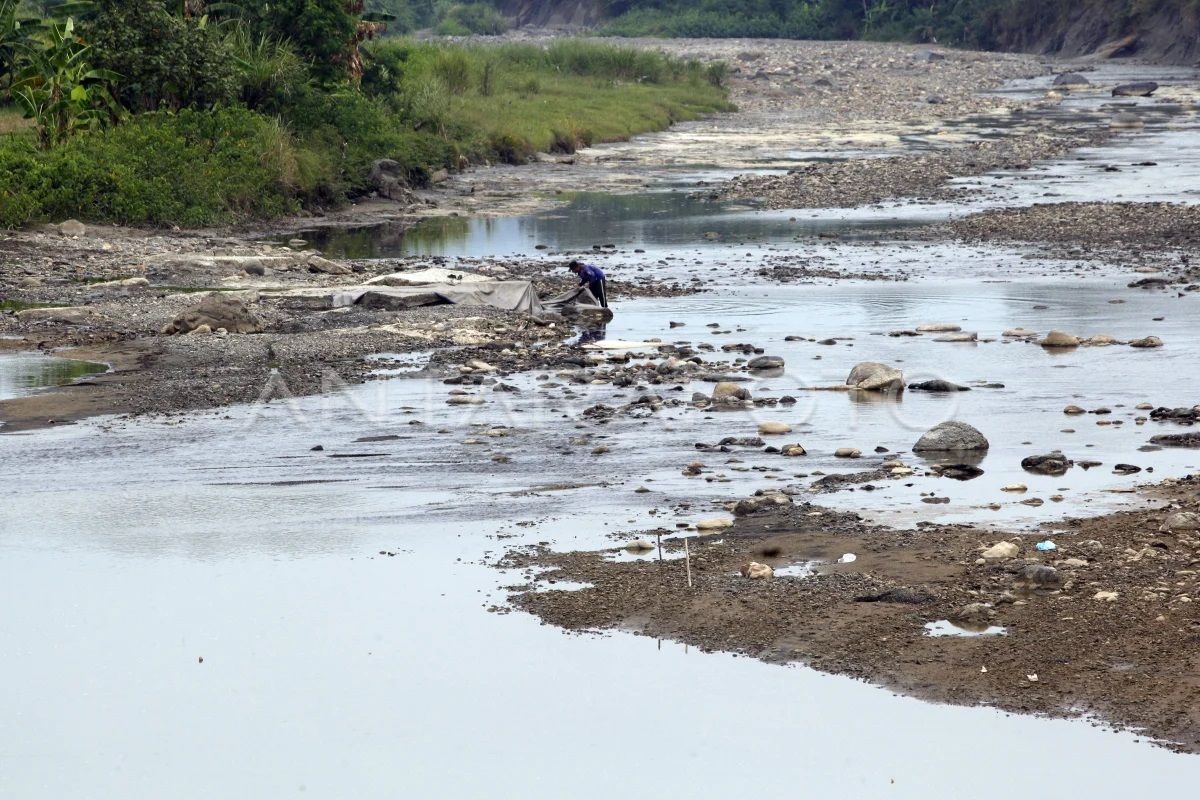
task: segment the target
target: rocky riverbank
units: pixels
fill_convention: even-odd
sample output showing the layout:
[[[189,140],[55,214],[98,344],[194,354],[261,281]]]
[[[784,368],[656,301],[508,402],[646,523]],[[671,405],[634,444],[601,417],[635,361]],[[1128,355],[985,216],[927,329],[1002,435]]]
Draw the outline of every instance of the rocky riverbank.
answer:
[[[499,565],[528,571],[529,585],[514,587],[513,605],[573,632],[615,629],[684,642],[705,650],[740,653],[771,662],[798,662],[826,672],[858,677],[925,699],[1060,717],[1086,716],[1141,731],[1171,748],[1200,753],[1200,682],[1196,678],[1200,557],[1200,479],[1193,477],[1160,485],[1147,495],[1147,508],[1048,525],[1044,531],[1004,532],[967,525],[920,524],[913,530],[897,530],[778,493],[732,503],[729,522],[692,533],[669,530],[649,531],[610,551],[558,553],[539,546],[509,553]],[[584,588],[550,592],[558,582],[582,583]],[[622,551],[646,554],[641,559],[612,559]]]

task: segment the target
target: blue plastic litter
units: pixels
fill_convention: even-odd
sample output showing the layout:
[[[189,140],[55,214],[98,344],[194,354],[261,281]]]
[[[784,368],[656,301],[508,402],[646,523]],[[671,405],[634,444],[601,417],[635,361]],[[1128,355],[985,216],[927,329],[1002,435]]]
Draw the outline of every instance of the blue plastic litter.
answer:
[[[1052,551],[1057,549],[1057,545],[1051,540],[1046,540],[1036,544],[1036,549],[1040,551]]]

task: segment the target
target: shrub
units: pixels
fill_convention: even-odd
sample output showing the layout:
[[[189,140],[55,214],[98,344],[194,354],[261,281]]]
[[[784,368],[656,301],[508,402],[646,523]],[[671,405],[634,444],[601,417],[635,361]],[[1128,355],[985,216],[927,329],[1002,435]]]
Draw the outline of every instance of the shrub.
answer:
[[[79,135],[54,150],[36,155],[29,144],[15,139],[0,149],[0,196],[5,200],[0,221],[9,227],[38,219],[58,219],[74,216],[111,223],[200,226],[253,217],[272,217],[298,208],[294,197],[310,188],[302,184],[306,177],[290,135],[275,122],[242,108],[205,112],[186,110],[148,113],[118,127]]]
[[[101,0],[100,11],[85,24],[82,34],[92,47],[89,57],[94,67],[113,71],[121,77],[115,83],[114,97],[130,111],[212,107],[232,101],[237,96],[238,83],[232,54],[215,30],[175,16],[166,10],[163,0]]]

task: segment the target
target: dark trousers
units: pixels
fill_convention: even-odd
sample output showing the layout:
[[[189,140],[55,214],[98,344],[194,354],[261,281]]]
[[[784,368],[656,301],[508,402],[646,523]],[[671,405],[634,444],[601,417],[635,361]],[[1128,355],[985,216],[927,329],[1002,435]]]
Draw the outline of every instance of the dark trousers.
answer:
[[[587,286],[592,295],[597,299],[601,307],[608,308],[606,293],[606,279],[600,279],[600,280],[588,282]]]

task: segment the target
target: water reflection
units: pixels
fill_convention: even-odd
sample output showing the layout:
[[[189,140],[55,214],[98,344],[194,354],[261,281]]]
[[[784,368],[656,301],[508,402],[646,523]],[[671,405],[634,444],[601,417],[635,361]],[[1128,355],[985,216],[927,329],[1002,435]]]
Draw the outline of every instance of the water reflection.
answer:
[[[107,371],[107,366],[103,364],[58,358],[32,353],[16,353],[12,354],[0,354],[0,400],[10,399],[31,394],[41,389],[68,384],[86,376]]]

